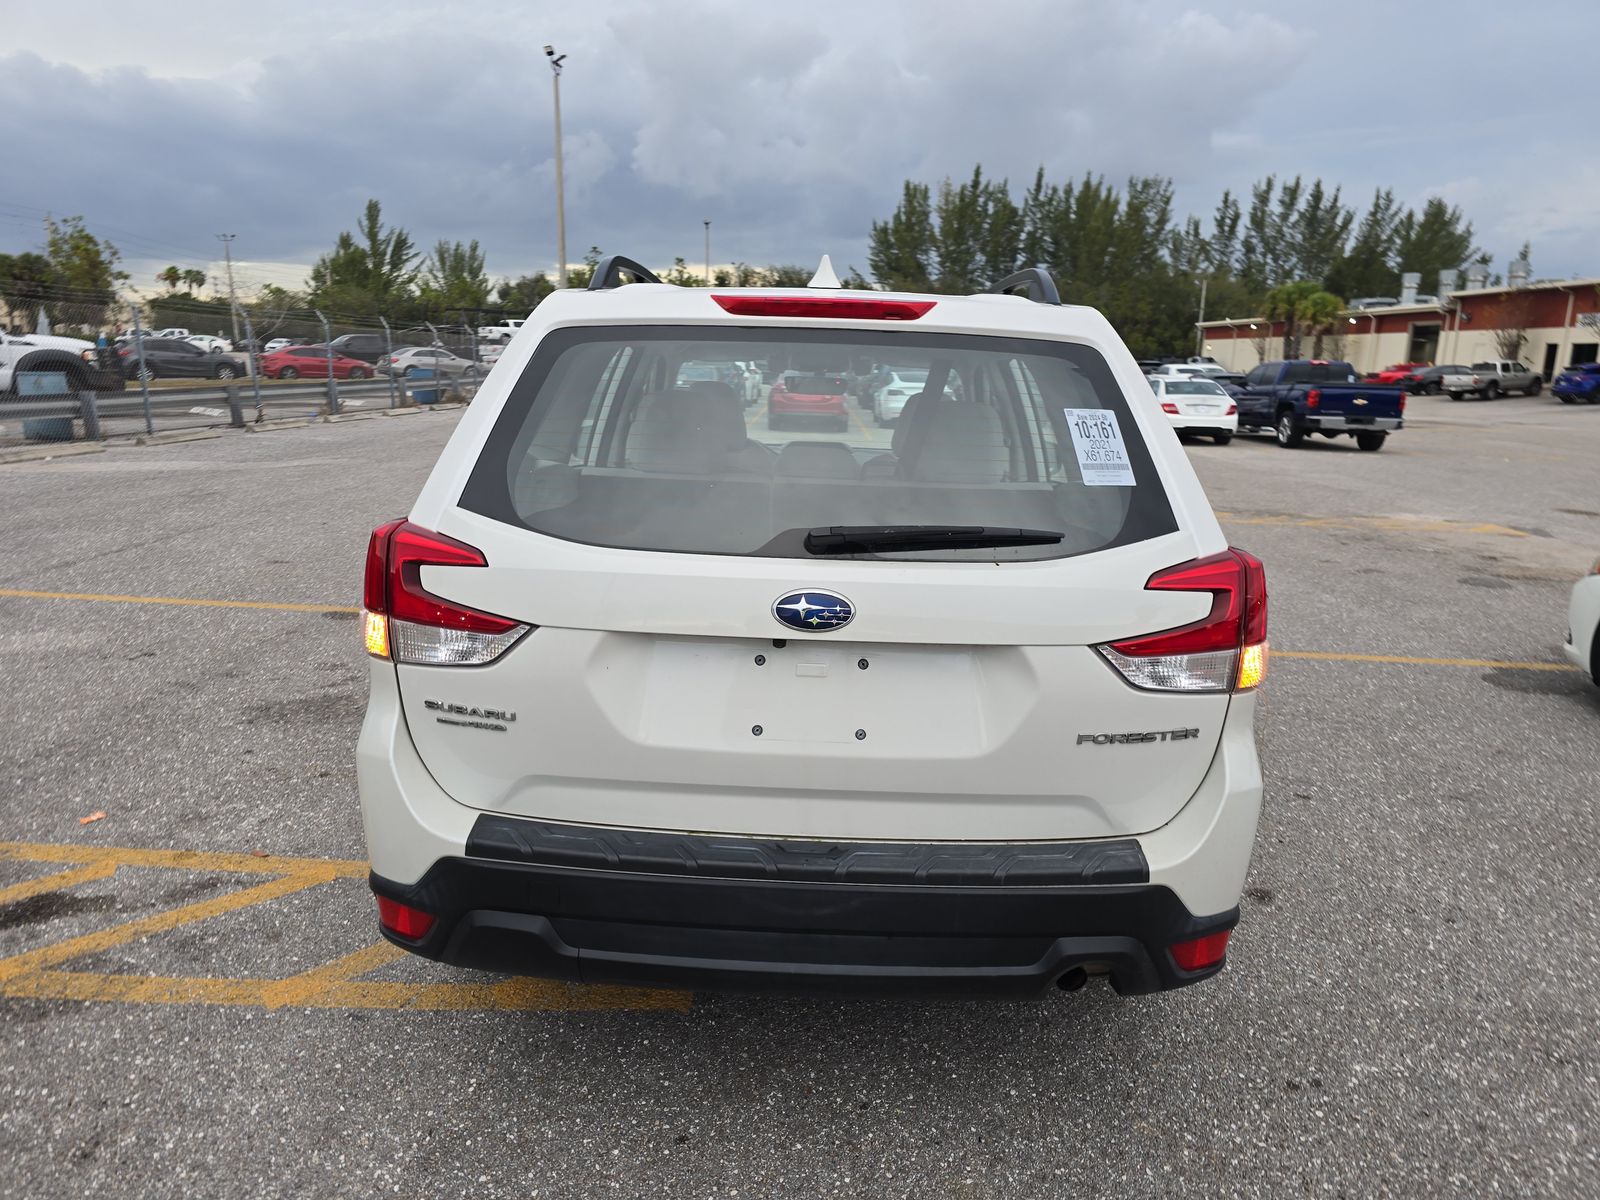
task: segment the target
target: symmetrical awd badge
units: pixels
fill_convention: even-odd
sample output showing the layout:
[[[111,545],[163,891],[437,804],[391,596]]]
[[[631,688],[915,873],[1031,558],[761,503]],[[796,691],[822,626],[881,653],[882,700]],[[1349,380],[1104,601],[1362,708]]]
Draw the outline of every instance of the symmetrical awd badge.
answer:
[[[830,591],[813,589],[802,592],[793,592],[780,597],[774,604],[772,610],[775,619],[789,628],[804,632],[825,632],[843,627],[853,619],[855,610],[849,599]]]

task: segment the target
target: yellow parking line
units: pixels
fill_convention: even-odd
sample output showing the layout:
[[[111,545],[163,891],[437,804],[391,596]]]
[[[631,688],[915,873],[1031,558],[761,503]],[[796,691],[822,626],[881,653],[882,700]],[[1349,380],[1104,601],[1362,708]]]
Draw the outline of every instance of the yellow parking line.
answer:
[[[486,984],[418,984],[358,981],[335,984],[290,1003],[294,1007],[318,1009],[360,1008],[432,1011],[466,1011],[481,1010],[555,1012],[642,1010],[685,1012],[692,1006],[693,993],[606,985],[582,985],[521,978]],[[279,1007],[282,981],[269,979],[107,975],[45,970],[0,985],[0,995],[22,998],[153,1004],[205,1004],[225,1006]]]
[[[311,1000],[335,986],[407,956],[405,951],[386,941],[380,941],[328,963],[275,983],[269,989],[265,1002],[269,1007],[288,1006],[304,1006]]]
[[[305,872],[276,879],[258,885],[79,936],[0,959],[0,984],[42,969],[55,967],[71,959],[91,954],[214,916],[235,911],[301,891],[328,881],[334,875],[324,872]]]
[[[35,862],[108,863],[126,866],[271,875],[312,873],[331,878],[366,878],[370,868],[365,861],[309,857],[264,856],[236,853],[92,846],[71,844],[0,842],[0,858]]]
[[[1221,522],[1234,525],[1267,525],[1305,528],[1372,529],[1389,532],[1417,532],[1485,534],[1523,539],[1531,535],[1524,531],[1489,522],[1463,521],[1415,517],[1367,517],[1363,516],[1315,517],[1298,514],[1261,514],[1249,516],[1218,510],[1215,514]]]
[[[99,602],[250,609],[296,612],[312,612],[355,613],[360,611],[358,607],[299,603],[124,595],[116,594],[76,593],[0,588],[0,597],[89,601]]]
[[[1557,672],[1576,671],[1576,667],[1565,663],[1530,661],[1511,661],[1457,658],[1365,654],[1336,652],[1282,651],[1272,648],[1271,659],[1297,659],[1323,661],[1493,669]]]
[[[0,905],[14,903],[38,895],[65,889],[82,883],[106,878],[114,874],[118,866],[115,861],[103,860],[85,866],[29,880],[0,890]]]

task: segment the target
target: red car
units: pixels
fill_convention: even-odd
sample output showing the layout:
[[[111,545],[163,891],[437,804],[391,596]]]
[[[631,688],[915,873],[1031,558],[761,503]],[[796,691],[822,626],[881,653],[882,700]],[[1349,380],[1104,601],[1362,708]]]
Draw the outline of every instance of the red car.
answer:
[[[1366,381],[1378,384],[1408,386],[1420,382],[1420,377],[1416,374],[1431,364],[1424,362],[1396,364],[1368,375]]]
[[[329,352],[325,346],[293,346],[261,356],[259,366],[261,373],[269,378],[290,379],[301,377],[326,379],[329,373]],[[372,364],[334,352],[331,359],[333,376],[337,379],[366,379],[372,376]]]
[[[828,428],[844,432],[850,428],[845,406],[847,384],[843,375],[788,372],[772,385],[768,401],[767,422],[768,429],[777,430],[790,421],[824,423]]]

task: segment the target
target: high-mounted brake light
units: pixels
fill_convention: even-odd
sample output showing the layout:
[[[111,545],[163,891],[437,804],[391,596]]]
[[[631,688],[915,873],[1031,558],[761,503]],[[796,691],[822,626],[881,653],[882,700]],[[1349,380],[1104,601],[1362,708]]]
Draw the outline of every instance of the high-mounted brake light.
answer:
[[[1237,549],[1159,571],[1147,581],[1146,590],[1211,592],[1212,610],[1199,621],[1181,627],[1096,647],[1102,655],[1134,686],[1148,690],[1194,692],[1245,690],[1259,685],[1265,677],[1267,660],[1267,595],[1264,566],[1256,557]]]
[[[720,294],[713,293],[712,299],[728,313],[741,316],[792,317],[827,319],[904,321],[918,319],[934,307],[936,301],[912,301],[843,296],[804,297]]]
[[[481,665],[492,661],[518,640],[530,626],[461,605],[426,591],[420,579],[423,566],[487,567],[487,560],[478,549],[403,520],[390,521],[374,530],[369,541],[363,592],[364,639],[368,653],[403,663],[438,665]]]

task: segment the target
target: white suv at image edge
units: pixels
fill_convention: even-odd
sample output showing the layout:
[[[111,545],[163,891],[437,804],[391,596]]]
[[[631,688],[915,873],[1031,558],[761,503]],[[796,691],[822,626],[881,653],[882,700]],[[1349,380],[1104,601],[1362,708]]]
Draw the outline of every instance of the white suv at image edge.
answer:
[[[663,285],[635,262],[603,261],[587,290],[559,290],[541,304],[465,413],[408,515],[373,531],[363,592],[371,695],[357,750],[359,787],[381,930],[395,945],[455,965],[584,982],[781,991],[1034,994],[1104,976],[1122,994],[1174,989],[1220,972],[1249,864],[1262,794],[1253,722],[1266,656],[1266,586],[1260,562],[1228,546],[1191,467],[1127,349],[1098,311],[1059,305],[1047,274],[1030,270],[969,298],[818,289],[690,289]],[[927,375],[894,431],[770,433],[725,382],[677,380],[690,361],[752,361],[771,377],[840,362],[890,362]]]
[[[1563,648],[1566,656],[1596,684],[1600,686],[1600,560],[1591,571],[1574,585],[1570,598],[1566,641]]]

